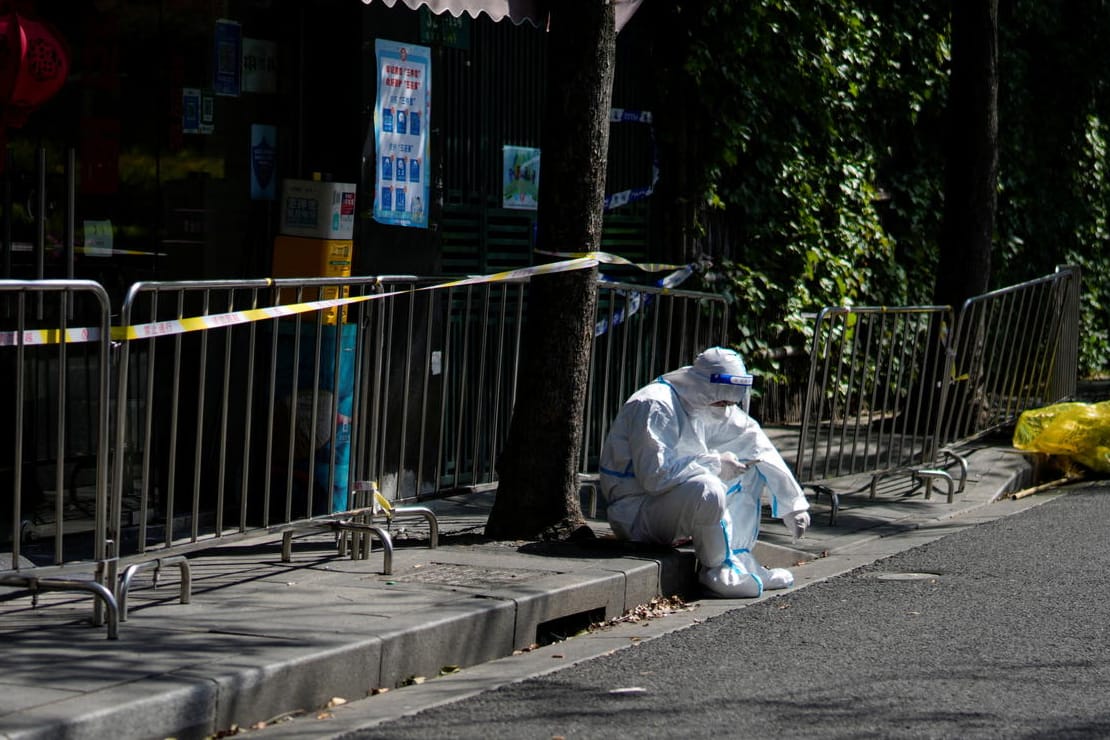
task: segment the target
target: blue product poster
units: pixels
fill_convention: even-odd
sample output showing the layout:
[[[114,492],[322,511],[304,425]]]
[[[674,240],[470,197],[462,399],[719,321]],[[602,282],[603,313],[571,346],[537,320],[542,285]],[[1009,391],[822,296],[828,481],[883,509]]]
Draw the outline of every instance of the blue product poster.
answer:
[[[406,157],[397,157],[396,162],[396,178],[398,182],[403,182],[407,179],[406,174]]]
[[[401,134],[407,134],[406,117],[406,111],[400,108],[396,113],[396,133]]]
[[[405,189],[399,187],[396,191],[395,206],[394,210],[401,212],[404,212],[406,207],[405,203],[406,199]]]
[[[393,180],[393,158],[390,156],[383,156],[381,159],[381,171],[380,180]]]
[[[412,111],[409,115],[409,133],[413,136],[420,136],[421,132],[421,128],[420,113],[417,111]]]
[[[415,183],[420,182],[420,160],[416,158],[411,158],[408,166],[409,174],[409,181]]]
[[[394,123],[393,108],[384,108],[382,111],[382,129],[383,133],[392,133],[394,129]]]
[[[383,210],[392,210],[392,187],[383,187],[381,193],[381,206]]]

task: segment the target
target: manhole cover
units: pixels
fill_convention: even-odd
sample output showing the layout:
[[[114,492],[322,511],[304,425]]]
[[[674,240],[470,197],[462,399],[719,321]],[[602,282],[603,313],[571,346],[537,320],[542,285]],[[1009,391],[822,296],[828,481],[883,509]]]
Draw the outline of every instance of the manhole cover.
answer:
[[[893,580],[897,581],[916,580],[925,580],[938,579],[941,574],[925,572],[884,572],[872,574],[870,577],[880,580]]]
[[[412,582],[464,587],[480,588],[495,585],[506,585],[528,581],[550,574],[550,571],[531,570],[522,568],[506,569],[489,568],[477,566],[436,562],[432,562],[423,567],[396,574],[391,580],[399,582]]]

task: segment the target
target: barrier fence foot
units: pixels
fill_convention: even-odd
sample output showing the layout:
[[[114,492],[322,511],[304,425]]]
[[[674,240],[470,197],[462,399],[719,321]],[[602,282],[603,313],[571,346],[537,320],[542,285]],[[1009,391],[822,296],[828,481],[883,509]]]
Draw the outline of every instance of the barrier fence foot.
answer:
[[[434,549],[438,548],[439,530],[438,519],[432,510],[423,506],[402,506],[393,508],[393,515],[391,520],[403,515],[414,515],[423,517],[428,522],[430,533],[429,548]]]
[[[120,616],[119,608],[115,597],[107,587],[93,580],[67,579],[17,575],[0,575],[0,585],[26,589],[31,592],[33,602],[37,605],[37,596],[39,592],[52,590],[67,591],[82,591],[92,594],[99,606],[106,610],[107,638],[113,640],[118,639]],[[94,626],[100,626],[93,617]]]
[[[924,498],[928,500],[931,498],[934,481],[938,479],[945,481],[947,488],[947,503],[953,503],[955,490],[955,482],[949,473],[943,470],[932,469],[930,470],[919,470],[914,473],[915,477],[923,478],[925,482]]]
[[[335,527],[341,532],[349,535],[340,538],[349,546],[352,559],[368,559],[371,551],[371,543],[370,534],[376,534],[382,544],[383,550],[383,575],[392,575],[394,546],[390,534],[379,526],[363,522],[353,521],[339,521],[330,524]]]
[[[126,621],[128,614],[128,597],[131,581],[138,572],[147,567],[153,565],[155,569],[153,576],[153,588],[157,588],[159,575],[162,567],[174,565],[180,569],[180,579],[179,600],[181,604],[187,604],[191,602],[191,565],[184,556],[172,556],[132,564],[127,567],[120,578],[117,590],[117,599],[121,621]]]

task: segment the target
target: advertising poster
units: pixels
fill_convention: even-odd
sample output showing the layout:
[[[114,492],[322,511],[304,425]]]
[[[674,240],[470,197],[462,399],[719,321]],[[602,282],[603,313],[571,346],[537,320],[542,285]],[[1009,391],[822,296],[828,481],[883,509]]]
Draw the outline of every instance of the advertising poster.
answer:
[[[429,141],[428,137],[431,97],[430,51],[428,47],[409,45],[380,39],[376,41],[377,97],[374,110],[374,127],[377,157],[374,205],[374,219],[382,224],[427,228],[428,223],[426,205],[429,201],[428,163]]]
[[[221,19],[216,21],[214,37],[214,73],[213,88],[216,95],[239,97],[241,88],[242,48],[241,26],[238,22]]]
[[[538,194],[540,167],[540,150],[535,148],[512,146],[503,146],[503,204],[505,208],[535,210],[538,204]]]
[[[276,200],[276,180],[275,173],[276,151],[276,127],[271,125],[257,124],[251,124],[251,144],[250,155],[251,177],[251,200]]]

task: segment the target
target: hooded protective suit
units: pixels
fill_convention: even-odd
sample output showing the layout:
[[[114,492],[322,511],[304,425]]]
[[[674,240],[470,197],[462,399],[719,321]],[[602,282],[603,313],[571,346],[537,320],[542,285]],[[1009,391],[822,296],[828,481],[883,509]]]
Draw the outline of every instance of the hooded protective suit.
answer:
[[[701,566],[699,576],[703,585],[719,595],[730,597],[755,597],[765,589],[785,588],[794,584],[790,570],[764,568],[751,553],[759,532],[762,493],[765,488],[773,496],[772,509],[797,536],[809,525],[808,504],[797,481],[761,427],[745,413],[752,380],[737,352],[713,347],[698,356],[693,365],[666,374],[633,394],[616,417],[603,447],[600,464],[601,491],[606,500],[609,522],[619,538],[669,545],[691,537]]]

